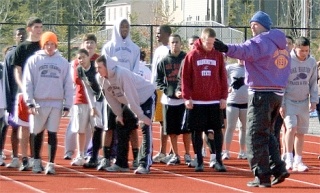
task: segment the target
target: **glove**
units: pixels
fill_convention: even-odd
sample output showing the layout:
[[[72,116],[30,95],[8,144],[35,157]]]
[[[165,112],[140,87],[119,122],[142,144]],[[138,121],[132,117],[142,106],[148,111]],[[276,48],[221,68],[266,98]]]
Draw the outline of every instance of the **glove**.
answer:
[[[228,50],[228,46],[223,43],[223,42],[218,39],[216,39],[214,43],[214,47],[216,51],[217,50],[221,52],[227,52]]]

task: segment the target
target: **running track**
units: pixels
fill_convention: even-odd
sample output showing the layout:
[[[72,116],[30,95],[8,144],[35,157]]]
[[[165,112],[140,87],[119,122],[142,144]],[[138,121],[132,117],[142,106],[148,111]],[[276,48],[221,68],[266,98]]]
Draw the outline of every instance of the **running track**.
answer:
[[[320,136],[306,135],[303,156],[304,163],[309,166],[309,171],[304,173],[291,173],[291,176],[284,182],[271,188],[251,188],[246,186],[247,182],[253,179],[253,177],[246,160],[236,160],[238,148],[236,131],[231,148],[231,159],[223,161],[228,171],[225,173],[219,173],[208,167],[208,157],[205,158],[206,163],[205,168],[205,172],[198,173],[194,172],[194,168],[189,168],[183,164],[175,166],[167,166],[163,164],[154,164],[151,169],[151,173],[147,175],[135,175],[132,170],[128,173],[109,173],[92,169],[84,169],[81,167],[71,166],[69,160],[64,160],[63,157],[64,146],[63,142],[65,129],[68,122],[68,118],[63,118],[61,122],[61,128],[58,135],[58,148],[56,160],[56,175],[33,174],[32,171],[20,172],[15,169],[10,169],[0,166],[0,193],[29,193],[33,192],[42,193],[69,193],[73,192],[80,193],[113,192],[135,192],[139,193],[154,192],[181,192],[185,193],[212,192],[257,192],[261,193],[274,191],[283,193],[288,192],[292,193],[297,192],[320,192],[320,161],[316,159],[320,152]],[[154,146],[155,151],[159,149],[159,128],[156,123],[153,130]],[[11,148],[10,143],[10,137],[7,137],[5,148],[5,154],[10,157]],[[43,160],[47,161],[47,138],[45,138],[43,149]],[[179,151],[182,152],[180,156],[183,157],[183,142],[179,138]],[[130,150],[130,162],[132,156]],[[9,129],[8,133],[12,132]],[[8,157],[6,162],[9,162]]]

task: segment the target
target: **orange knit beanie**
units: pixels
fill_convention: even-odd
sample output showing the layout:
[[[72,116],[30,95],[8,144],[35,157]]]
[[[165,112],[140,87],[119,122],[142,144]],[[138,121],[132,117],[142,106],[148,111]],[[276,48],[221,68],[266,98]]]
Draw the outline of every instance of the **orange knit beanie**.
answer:
[[[58,40],[57,39],[56,33],[55,35],[53,32],[47,31],[48,32],[44,32],[41,37],[40,44],[41,48],[43,48],[45,43],[49,41],[51,41],[55,43],[57,47]]]

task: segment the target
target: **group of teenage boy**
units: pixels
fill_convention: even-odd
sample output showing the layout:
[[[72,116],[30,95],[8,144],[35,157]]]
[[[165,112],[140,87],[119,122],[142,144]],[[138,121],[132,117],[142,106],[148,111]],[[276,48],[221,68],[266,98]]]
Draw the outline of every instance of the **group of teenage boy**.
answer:
[[[203,148],[203,140],[207,143],[210,153],[210,166],[219,172],[227,172],[222,160],[230,158],[229,151],[233,132],[239,119],[241,123],[241,133],[239,159],[247,159],[255,178],[246,184],[251,187],[269,187],[283,182],[290,174],[288,170],[297,171],[307,171],[308,167],[302,163],[303,137],[308,131],[309,121],[309,110],[315,110],[319,99],[317,80],[319,80],[316,60],[310,56],[310,41],[304,37],[297,38],[291,53],[287,47],[286,35],[278,29],[271,29],[272,22],[268,14],[258,10],[250,20],[251,29],[253,37],[242,44],[225,44],[216,38],[215,31],[211,28],[203,29],[200,37],[192,37],[189,41],[190,49],[188,54],[181,50],[182,40],[178,34],[171,34],[170,26],[164,25],[158,26],[156,38],[162,44],[156,49],[152,60],[151,71],[139,69],[141,55],[145,55],[130,38],[130,25],[127,19],[121,18],[114,25],[111,39],[102,48],[101,55],[96,53],[97,38],[92,34],[85,34],[82,45],[71,64],[59,53],[57,36],[52,32],[42,32],[42,21],[38,18],[31,18],[27,23],[28,38],[24,41],[26,32],[21,28],[15,32],[21,43],[6,55],[0,92],[3,99],[0,104],[1,128],[1,156],[6,132],[4,119],[5,108],[9,114],[9,124],[12,129],[12,161],[6,167],[18,167],[23,171],[32,168],[33,173],[55,174],[54,163],[57,147],[57,135],[60,117],[68,115],[70,110],[71,117],[66,134],[64,159],[71,159],[77,148],[77,154],[70,164],[112,172],[126,172],[130,170],[128,161],[129,143],[131,143],[133,158],[132,166],[135,174],[148,174],[153,163],[161,162],[171,165],[180,164],[178,137],[182,133],[185,151],[184,161],[197,172],[204,171]],[[281,160],[279,139],[274,131],[274,123],[279,115],[283,119],[285,160]],[[152,157],[153,150],[152,121],[160,122],[160,146],[159,153]],[[41,150],[45,128],[48,134],[48,161],[46,167],[42,167]],[[20,125],[21,163],[19,163],[17,129]],[[226,56],[238,59],[238,63],[230,66],[225,64]],[[192,141],[195,158],[191,160],[190,145]],[[138,128],[141,128],[142,140],[139,148]],[[30,141],[31,159],[28,159],[27,147]],[[168,137],[170,141],[170,154],[166,149]],[[103,157],[99,159],[99,151],[102,147]],[[224,137],[223,126],[227,130]],[[225,151],[222,151],[225,138]],[[0,164],[4,165],[3,157]]]

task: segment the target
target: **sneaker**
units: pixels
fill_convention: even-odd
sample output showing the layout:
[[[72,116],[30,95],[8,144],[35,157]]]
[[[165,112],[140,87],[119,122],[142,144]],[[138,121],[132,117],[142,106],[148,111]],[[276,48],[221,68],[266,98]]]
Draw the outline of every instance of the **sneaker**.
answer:
[[[66,160],[71,160],[72,158],[73,152],[69,151],[65,153],[64,158]]]
[[[131,170],[128,168],[123,168],[115,164],[114,164],[111,166],[106,168],[106,171],[111,172],[127,172]]]
[[[132,169],[135,170],[139,167],[138,159],[137,161],[136,159],[132,161]]]
[[[301,162],[298,163],[294,162],[293,165],[292,171],[299,172],[304,172],[308,171],[308,167]]]
[[[5,160],[7,159],[5,158],[7,158],[5,154],[1,154],[2,159]]]
[[[89,161],[83,164],[83,167],[86,168],[96,168],[98,165],[97,161],[95,161],[91,159]]]
[[[195,168],[195,172],[203,172],[204,170],[204,166],[202,163],[201,165],[197,165]]]
[[[286,169],[288,170],[292,170],[293,168],[293,160],[289,158],[288,157],[285,161],[286,165]]]
[[[229,151],[224,151],[222,154],[222,160],[226,160],[230,159],[230,156]]]
[[[23,157],[22,160],[21,166],[20,166],[19,170],[22,171],[28,171],[29,169],[29,162],[27,157]]]
[[[34,159],[32,170],[33,173],[41,173],[42,172],[41,161],[40,159]]]
[[[45,169],[45,173],[46,175],[51,174],[55,174],[55,172],[54,163],[50,162],[48,163],[47,164]]]
[[[226,172],[227,171],[224,165],[222,164],[224,163],[221,163],[217,162],[214,166],[215,171],[220,172]]]
[[[110,160],[106,158],[102,158],[100,162],[97,167],[98,172],[100,170],[107,170],[105,169],[111,166]]]
[[[185,164],[187,165],[191,162],[191,158],[190,154],[185,154],[184,157]]]
[[[247,157],[246,153],[239,153],[237,159],[241,159],[246,160],[247,158]]]
[[[28,166],[29,166],[29,168],[32,168],[34,163],[34,158],[30,158],[28,159]],[[41,165],[42,166],[42,165]],[[42,167],[43,168],[43,167]]]
[[[275,185],[281,183],[285,181],[285,178],[288,178],[290,175],[290,173],[286,171],[284,172],[283,172],[279,175],[274,175],[274,177],[271,183],[273,185]]]
[[[202,148],[202,156],[205,157],[206,157],[207,153],[206,152],[206,148]]]
[[[6,165],[7,168],[19,168],[20,164],[19,162],[19,158],[17,157],[13,157],[15,158],[12,158],[11,162]]]
[[[197,158],[195,158],[192,160],[191,161],[188,165],[188,167],[196,167],[198,165]]]
[[[0,157],[0,166],[5,166],[6,165],[2,157],[2,154]]]
[[[141,165],[139,165],[139,166],[134,172],[134,174],[149,174],[150,173],[150,169],[148,169]]]
[[[167,163],[167,165],[175,165],[180,164],[180,160],[179,155],[172,155],[170,159]]]
[[[75,157],[71,163],[72,166],[83,166],[85,162],[85,159],[82,157],[76,157],[76,159]]]
[[[152,159],[154,163],[160,163],[160,161],[166,157],[166,155],[160,152],[158,153],[154,156],[153,157]]]
[[[250,187],[262,187],[264,188],[271,187],[271,182],[261,182],[259,178],[256,176],[254,180],[247,183],[247,186]]]
[[[217,163],[216,158],[216,154],[211,154],[210,157],[209,166],[210,168],[214,168],[215,164]]]
[[[173,155],[174,154],[170,154],[164,157],[164,158],[159,161],[162,163],[167,164],[171,159]]]
[[[286,159],[286,154],[284,152],[281,156],[281,160],[285,161]]]

